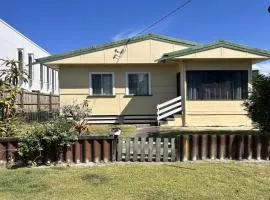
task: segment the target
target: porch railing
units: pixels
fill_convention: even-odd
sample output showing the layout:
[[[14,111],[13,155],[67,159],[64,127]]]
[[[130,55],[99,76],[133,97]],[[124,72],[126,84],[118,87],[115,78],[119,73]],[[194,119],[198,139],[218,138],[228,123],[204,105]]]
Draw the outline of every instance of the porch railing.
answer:
[[[170,100],[157,105],[157,120],[159,126],[160,124],[160,120],[170,116],[177,113],[181,112],[182,110],[181,96],[179,96],[175,98]]]

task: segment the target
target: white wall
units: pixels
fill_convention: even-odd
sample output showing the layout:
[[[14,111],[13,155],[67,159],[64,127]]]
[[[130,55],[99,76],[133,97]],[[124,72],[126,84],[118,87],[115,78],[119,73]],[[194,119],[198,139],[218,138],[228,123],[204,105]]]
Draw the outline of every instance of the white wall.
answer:
[[[33,54],[34,59],[42,57],[49,56],[50,54],[25,36],[9,25],[0,18],[0,59],[13,59],[18,60],[18,48],[24,49],[23,50],[24,69],[28,71],[28,56],[29,54]],[[40,66],[41,65],[37,64],[33,66],[33,83],[30,88],[29,84],[24,84],[22,87],[28,90],[39,90],[45,93],[54,92],[52,93],[58,94],[58,72],[49,68],[49,80],[47,78],[47,67],[43,65],[43,88],[41,88],[41,82]],[[55,88],[53,91],[52,73],[55,72],[54,81]],[[49,87],[47,88],[48,80],[49,82]]]

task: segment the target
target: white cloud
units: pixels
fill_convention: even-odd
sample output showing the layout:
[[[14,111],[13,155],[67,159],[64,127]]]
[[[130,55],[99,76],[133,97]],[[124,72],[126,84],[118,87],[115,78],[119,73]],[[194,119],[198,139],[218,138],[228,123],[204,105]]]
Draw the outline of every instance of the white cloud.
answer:
[[[142,31],[142,29],[139,29],[135,30],[129,30],[123,31],[119,33],[118,33],[111,38],[113,39],[111,40],[116,41],[124,39],[131,38],[135,36]]]
[[[270,61],[267,61],[253,65],[253,69],[256,69],[254,70],[258,69],[261,74],[268,75],[270,74]]]

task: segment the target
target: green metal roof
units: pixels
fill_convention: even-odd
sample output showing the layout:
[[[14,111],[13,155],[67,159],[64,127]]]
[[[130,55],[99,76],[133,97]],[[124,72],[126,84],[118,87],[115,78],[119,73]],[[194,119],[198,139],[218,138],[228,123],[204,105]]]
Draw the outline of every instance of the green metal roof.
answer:
[[[222,40],[220,40],[209,44],[203,45],[199,45],[185,49],[172,52],[164,54],[163,55],[158,61],[161,61],[170,59],[187,55],[200,52],[209,50],[221,47],[229,48],[229,49],[241,51],[249,53],[267,57],[270,57],[270,51],[262,50],[263,49],[253,48],[248,46],[242,45],[235,43]]]
[[[88,47],[90,48],[85,48],[60,54],[58,54],[50,56],[37,59],[35,60],[39,63],[42,63],[54,61],[71,57],[94,52],[103,50],[120,46],[124,45],[138,42],[150,39],[169,43],[183,45],[189,47],[200,45],[199,43],[192,42],[184,40],[180,40],[175,38],[169,37],[162,35],[149,33],[149,34],[144,35],[126,39],[121,40],[113,42],[103,44],[103,45]]]

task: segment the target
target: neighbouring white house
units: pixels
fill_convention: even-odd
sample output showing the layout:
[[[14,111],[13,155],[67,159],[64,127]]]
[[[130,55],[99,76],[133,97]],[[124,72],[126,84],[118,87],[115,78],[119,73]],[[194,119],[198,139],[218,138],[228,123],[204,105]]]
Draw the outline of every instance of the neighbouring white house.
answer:
[[[40,64],[34,64],[36,59],[43,57],[51,55],[45,50],[24,35],[11,26],[1,19],[0,20],[0,59],[13,59],[18,61],[21,63],[21,67],[25,69],[29,74],[29,81],[27,84],[23,84],[22,87],[23,88],[30,91],[39,91],[43,93],[51,93],[58,94],[58,71],[52,69],[44,65]]]

